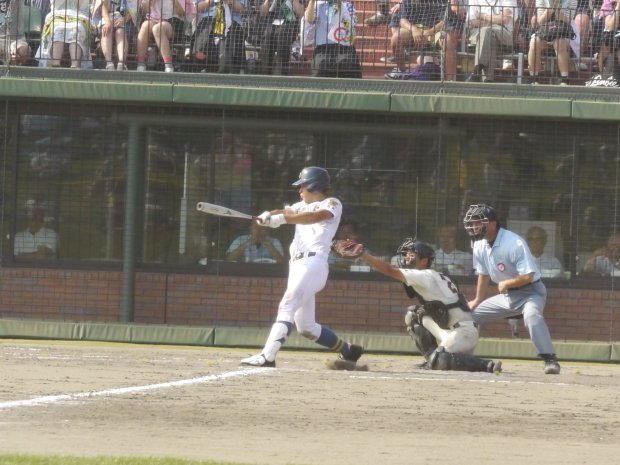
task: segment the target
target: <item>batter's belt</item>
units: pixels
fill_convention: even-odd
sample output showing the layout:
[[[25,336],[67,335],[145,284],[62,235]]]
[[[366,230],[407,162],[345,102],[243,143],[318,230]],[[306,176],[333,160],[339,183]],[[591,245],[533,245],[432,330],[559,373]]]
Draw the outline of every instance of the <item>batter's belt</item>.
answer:
[[[295,261],[306,257],[312,257],[318,254],[315,252],[300,252],[296,254],[291,258],[291,261]]]

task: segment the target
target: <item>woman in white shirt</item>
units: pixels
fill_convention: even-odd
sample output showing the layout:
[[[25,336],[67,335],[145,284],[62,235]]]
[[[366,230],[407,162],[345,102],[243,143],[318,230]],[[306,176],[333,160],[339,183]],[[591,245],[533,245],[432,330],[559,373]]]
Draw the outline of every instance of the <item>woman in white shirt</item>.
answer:
[[[51,5],[51,10],[46,17],[42,34],[42,48],[44,57],[48,58],[47,65],[59,68],[66,43],[68,44],[71,61],[71,68],[81,68],[83,60],[90,62],[90,35],[91,5],[89,0],[52,0]]]

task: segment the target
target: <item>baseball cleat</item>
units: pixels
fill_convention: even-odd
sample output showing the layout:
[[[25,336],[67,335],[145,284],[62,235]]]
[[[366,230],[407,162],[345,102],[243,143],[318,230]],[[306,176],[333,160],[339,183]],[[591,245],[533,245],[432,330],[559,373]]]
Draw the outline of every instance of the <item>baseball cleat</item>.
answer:
[[[488,365],[487,370],[489,373],[498,373],[502,372],[502,362],[500,361],[490,361]]]
[[[363,347],[358,345],[350,344],[349,349],[349,353],[346,357],[341,354],[338,359],[326,361],[325,364],[328,368],[333,370],[362,371],[367,371],[368,368],[367,365],[357,366],[357,362],[364,352]]]
[[[545,360],[544,365],[544,373],[547,374],[559,374],[561,369],[559,364],[557,360],[553,359],[548,359],[550,360]]]
[[[357,362],[364,352],[364,351],[363,347],[358,345],[350,344],[349,352],[350,352],[349,356],[342,358],[348,361],[355,362],[353,363]]]
[[[275,361],[267,361],[263,354],[259,354],[246,358],[242,359],[240,363],[242,365],[258,367],[271,367],[275,368],[276,364],[275,365]]]

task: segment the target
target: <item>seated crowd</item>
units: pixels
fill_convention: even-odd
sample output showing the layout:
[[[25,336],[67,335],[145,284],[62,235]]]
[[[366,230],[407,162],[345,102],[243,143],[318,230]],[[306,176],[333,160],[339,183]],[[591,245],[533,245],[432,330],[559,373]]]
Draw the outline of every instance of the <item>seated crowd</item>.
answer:
[[[518,60],[525,71],[520,82],[538,84],[543,71],[549,83],[568,84],[571,72],[589,71],[603,73],[606,65],[616,79],[620,73],[620,2],[609,0],[596,1],[584,0],[487,0],[450,0],[438,3],[403,0],[387,13],[384,0],[377,0],[378,12],[366,20],[368,27],[386,23],[391,29],[391,55],[382,57],[381,61],[397,64],[394,70],[386,75],[387,79],[411,80],[457,80],[456,66],[458,53],[473,58],[473,69],[465,80],[472,82],[495,82],[497,69],[510,70],[513,77],[515,64]],[[555,69],[544,69],[543,60],[558,64],[559,79],[554,82]],[[411,58],[416,58],[416,65],[410,66]],[[443,59],[443,71],[438,67]]]
[[[516,65],[524,69],[518,82],[570,84],[570,75],[581,72],[618,75],[620,67],[620,2],[608,0],[402,0],[391,5],[385,0],[377,0],[377,13],[358,24],[358,17],[367,15],[355,8],[364,4],[351,0],[0,0],[0,60],[5,64],[34,64],[44,67],[96,68],[122,71],[127,69],[232,73],[291,74],[291,60],[306,60],[310,65],[308,72],[311,76],[361,78],[363,68],[380,67],[372,57],[384,40],[384,49],[391,52],[380,60],[396,67],[384,77],[397,80],[464,80],[476,82],[494,82],[507,73],[514,78]],[[250,58],[259,64],[255,67],[248,66]],[[38,27],[31,29],[36,18],[40,18]]]

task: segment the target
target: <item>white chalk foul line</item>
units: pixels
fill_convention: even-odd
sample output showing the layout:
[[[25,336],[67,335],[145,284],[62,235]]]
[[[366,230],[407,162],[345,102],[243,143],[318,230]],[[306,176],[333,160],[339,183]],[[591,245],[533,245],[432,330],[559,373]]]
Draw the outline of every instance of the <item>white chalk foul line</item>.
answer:
[[[544,385],[567,386],[571,386],[571,384],[562,382],[549,382],[537,381],[519,380],[503,379],[499,378],[491,379],[484,379],[480,378],[476,379],[468,379],[464,376],[461,378],[437,377],[425,377],[403,376],[382,376],[360,375],[352,375],[349,377],[354,379],[375,380],[386,380],[409,381],[434,381],[461,382],[499,384],[533,384]]]
[[[208,383],[221,380],[238,377],[244,377],[269,371],[273,372],[273,368],[253,368],[232,371],[219,374],[168,382],[139,386],[133,386],[122,388],[118,388],[69,394],[44,396],[35,398],[15,401],[0,402],[0,410],[13,408],[21,406],[31,406],[36,405],[51,404],[59,402],[77,400],[86,398],[112,396],[119,395],[136,393],[166,388]]]

